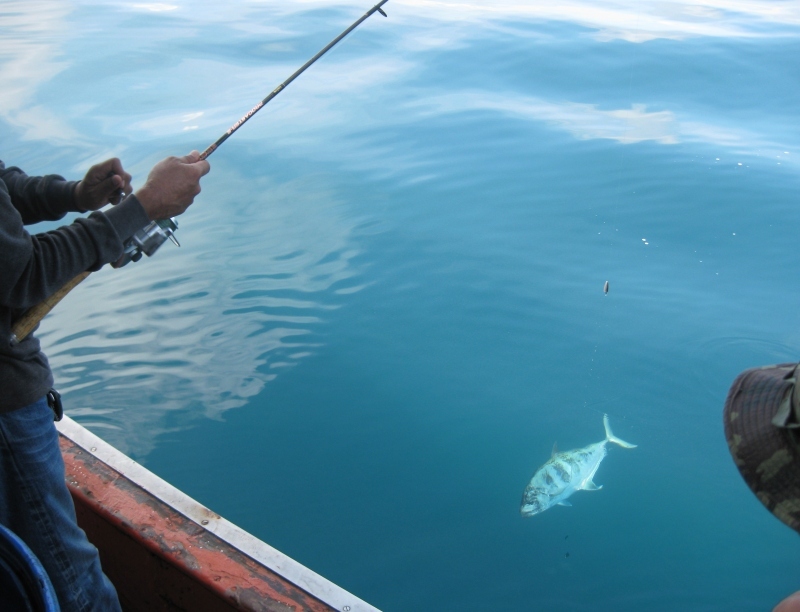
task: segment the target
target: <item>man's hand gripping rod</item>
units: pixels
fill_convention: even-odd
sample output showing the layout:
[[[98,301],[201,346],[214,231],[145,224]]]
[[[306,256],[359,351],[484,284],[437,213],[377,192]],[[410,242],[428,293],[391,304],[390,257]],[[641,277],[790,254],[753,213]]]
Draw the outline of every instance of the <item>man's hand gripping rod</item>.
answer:
[[[382,7],[390,0],[382,0],[351,25],[296,71],[232,126],[215,142],[200,154],[200,160],[204,160],[214,152],[219,146],[301,74],[376,11],[385,17],[387,16]],[[153,221],[125,242],[123,255],[118,261],[113,263],[113,267],[121,267],[132,261],[138,261],[144,254],[151,256],[168,238],[180,247],[174,235],[178,227],[176,220],[171,218],[164,220]],[[21,342],[39,323],[69,292],[89,275],[88,271],[78,275],[68,282],[52,295],[26,311],[13,325],[10,340],[12,345]]]

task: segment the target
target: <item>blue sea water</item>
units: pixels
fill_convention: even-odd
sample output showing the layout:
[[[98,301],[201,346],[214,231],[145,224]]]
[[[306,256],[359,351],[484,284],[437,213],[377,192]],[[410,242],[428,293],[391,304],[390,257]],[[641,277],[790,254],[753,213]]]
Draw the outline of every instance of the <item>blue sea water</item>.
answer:
[[[94,273],[48,316],[39,332],[71,416],[221,515],[383,610],[767,610],[799,587],[800,541],[749,492],[728,455],[720,414],[730,382],[744,368],[799,359],[800,349],[800,120],[800,3],[776,0],[511,2],[391,0],[387,20],[375,15],[286,90],[211,156],[201,195],[179,222],[180,250],[167,243],[151,260]],[[349,0],[190,2],[4,1],[0,5],[0,158],[33,174],[56,173],[78,179],[92,163],[118,155],[139,186],[156,160],[205,147],[371,5]],[[526,520],[519,516],[521,491],[556,441],[562,451],[602,440],[604,412],[618,435],[639,448],[611,447],[595,478],[603,491],[576,493],[572,504]]]

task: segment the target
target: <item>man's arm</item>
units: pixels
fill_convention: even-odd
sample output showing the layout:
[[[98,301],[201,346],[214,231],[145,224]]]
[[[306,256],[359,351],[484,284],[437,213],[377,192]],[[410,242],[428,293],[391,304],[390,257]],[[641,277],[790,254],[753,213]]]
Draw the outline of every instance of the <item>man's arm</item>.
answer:
[[[135,196],[130,196],[122,203],[105,213],[95,212],[88,217],[76,219],[72,224],[44,233],[31,235],[24,228],[22,215],[12,204],[7,192],[0,187],[0,256],[3,262],[0,266],[0,305],[16,309],[25,309],[48,297],[69,280],[81,272],[98,269],[121,255],[124,241],[150,221],[146,212]]]
[[[6,186],[10,202],[19,213],[25,225],[47,220],[59,220],[68,212],[77,210],[75,203],[74,192],[77,182],[73,181],[66,181],[63,177],[56,175],[50,175],[39,177],[30,177],[17,167],[6,167],[0,160],[0,179]]]
[[[51,295],[65,283],[84,271],[93,271],[121,257],[124,241],[152,220],[159,220],[182,214],[200,191],[199,179],[209,171],[208,162],[200,160],[196,151],[184,157],[170,157],[158,163],[151,171],[145,184],[136,194],[128,196],[123,202],[103,212],[94,212],[87,217],[53,231],[31,236],[24,228],[25,217],[12,200],[4,174],[0,176],[0,305],[16,309],[26,309]],[[130,190],[130,176],[126,175],[121,187],[116,180],[102,185],[107,173],[96,170],[109,162],[92,167],[83,182],[87,187],[81,200],[83,209],[98,208],[108,200],[109,194],[120,188]],[[48,189],[62,189],[57,183],[26,183],[24,173],[15,171],[11,181],[15,190],[33,189],[27,195],[36,206],[47,202]],[[35,194],[37,190],[45,192],[42,198]],[[93,174],[99,177],[98,182],[91,181]]]
[[[87,212],[97,210],[109,203],[118,203],[123,196],[131,193],[131,175],[125,172],[119,159],[112,158],[90,168],[82,181],[67,181],[58,175],[50,175],[39,177],[29,177],[17,167],[6,168],[0,160],[0,180],[5,183],[12,203],[22,217],[25,225],[45,220],[59,220],[68,212]]]

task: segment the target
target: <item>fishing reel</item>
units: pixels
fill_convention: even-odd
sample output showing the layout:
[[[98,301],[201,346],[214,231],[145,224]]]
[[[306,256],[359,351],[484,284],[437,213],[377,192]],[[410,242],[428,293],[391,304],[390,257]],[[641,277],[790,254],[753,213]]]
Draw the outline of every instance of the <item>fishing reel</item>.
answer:
[[[181,247],[175,236],[175,232],[178,228],[177,221],[173,218],[163,220],[153,221],[130,237],[124,244],[124,251],[122,256],[115,262],[110,265],[115,268],[123,267],[132,261],[136,262],[140,260],[143,254],[151,257],[167,239],[173,242],[176,246]]]

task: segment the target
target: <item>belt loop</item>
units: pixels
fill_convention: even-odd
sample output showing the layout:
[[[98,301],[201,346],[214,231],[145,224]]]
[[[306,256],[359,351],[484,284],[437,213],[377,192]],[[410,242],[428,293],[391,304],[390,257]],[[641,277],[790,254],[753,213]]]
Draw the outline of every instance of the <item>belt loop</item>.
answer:
[[[54,421],[60,421],[63,417],[63,408],[60,393],[54,389],[50,389],[46,396],[48,405],[52,410],[54,414]]]

